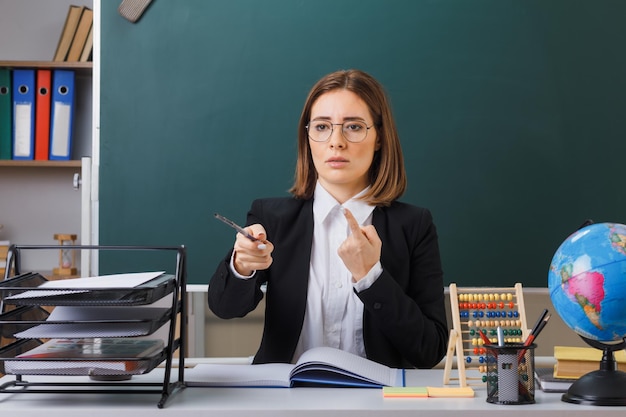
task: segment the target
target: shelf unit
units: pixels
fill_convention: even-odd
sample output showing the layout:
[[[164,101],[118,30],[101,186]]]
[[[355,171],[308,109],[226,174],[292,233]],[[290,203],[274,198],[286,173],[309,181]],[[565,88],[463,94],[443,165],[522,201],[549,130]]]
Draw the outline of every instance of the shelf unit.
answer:
[[[93,66],[93,62],[66,62],[44,61],[26,60],[28,61],[12,60],[0,60],[0,67],[15,69],[25,68],[40,69],[62,69],[75,70],[78,75],[91,75]]]
[[[61,168],[79,168],[83,165],[80,160],[59,161],[55,160],[51,161],[36,161],[14,160],[0,160],[0,167],[32,167]]]
[[[135,286],[111,285],[71,285],[69,280],[56,281],[53,294],[44,284],[50,282],[39,273],[22,273],[20,266],[24,254],[36,250],[59,250],[57,245],[12,245],[9,251],[7,265],[14,269],[15,275],[9,278],[7,272],[0,286],[0,371],[16,377],[0,386],[0,393],[80,393],[161,394],[157,407],[162,408],[170,397],[184,387],[184,363],[186,348],[187,303],[186,290],[186,248],[182,246],[166,247],[144,246],[103,246],[65,245],[68,250],[124,251],[123,256],[138,259],[138,265],[145,263],[139,252],[153,252],[161,259],[167,255],[175,259],[173,274],[157,273],[146,282]],[[83,338],[103,345],[149,335],[155,341],[154,334],[162,327],[167,327],[167,335],[162,348],[145,355],[126,357],[122,355],[78,357],[18,357],[43,344],[41,338],[78,340]],[[132,382],[132,376],[148,373],[165,361],[164,382]],[[61,382],[28,382],[29,375],[59,376],[91,376],[90,382],[77,382],[66,379]],[[172,362],[178,351],[178,376],[172,379]],[[52,313],[58,308],[66,315],[63,319],[52,319]],[[150,317],[142,316],[148,309]],[[98,311],[96,318],[93,314],[94,308]],[[68,315],[68,308],[74,313]]]
[[[82,157],[66,161],[51,160],[45,161],[25,160],[0,160],[0,192],[8,198],[4,202],[0,201],[0,222],[6,226],[0,238],[15,243],[46,243],[51,241],[54,233],[78,233],[80,244],[87,245],[92,243],[91,213],[91,146],[93,131],[91,108],[93,84],[92,80],[93,62],[62,62],[31,60],[0,60],[0,67],[11,69],[62,69],[75,71],[76,81],[73,158]],[[46,204],[52,208],[48,213],[59,213],[49,217],[47,226],[39,227],[31,226],[26,211],[17,210],[14,201],[31,200],[37,194],[37,190],[42,191],[43,176],[46,176],[46,187],[54,187],[55,197],[53,201],[47,200]],[[40,269],[53,266],[53,259],[44,257],[29,268]],[[92,259],[81,259],[80,272],[90,275]],[[81,189],[80,201],[74,195],[76,189]],[[68,209],[67,203],[73,205]]]

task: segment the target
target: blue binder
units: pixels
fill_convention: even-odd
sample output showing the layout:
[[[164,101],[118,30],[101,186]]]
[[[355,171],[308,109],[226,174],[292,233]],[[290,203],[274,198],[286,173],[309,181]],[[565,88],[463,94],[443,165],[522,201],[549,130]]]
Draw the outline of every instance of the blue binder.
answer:
[[[74,71],[68,70],[54,70],[53,74],[50,128],[50,147],[49,160],[69,160],[71,157],[71,153],[73,138],[73,127],[75,92],[75,76]]]
[[[35,70],[29,69],[13,69],[13,117],[12,154],[14,160],[30,160],[34,159],[34,143],[35,131],[34,127],[35,117]]]

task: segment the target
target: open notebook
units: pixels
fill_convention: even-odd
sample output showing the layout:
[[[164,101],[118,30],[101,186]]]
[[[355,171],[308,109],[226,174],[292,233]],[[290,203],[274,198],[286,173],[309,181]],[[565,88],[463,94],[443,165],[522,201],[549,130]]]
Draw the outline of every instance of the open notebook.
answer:
[[[356,355],[338,349],[327,347],[318,347],[305,352],[295,364],[275,363],[251,365],[199,364],[185,372],[185,381],[187,386],[256,387],[288,387],[305,386],[366,387],[379,388],[385,386],[404,386],[404,370],[389,367]]]

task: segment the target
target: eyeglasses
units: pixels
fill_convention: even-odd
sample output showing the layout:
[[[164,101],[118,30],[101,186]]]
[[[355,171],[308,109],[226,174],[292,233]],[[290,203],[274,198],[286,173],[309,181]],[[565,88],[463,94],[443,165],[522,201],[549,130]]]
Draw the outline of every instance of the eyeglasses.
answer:
[[[306,127],[309,139],[316,142],[327,142],[332,134],[335,126],[341,126],[341,131],[343,136],[347,141],[355,143],[362,142],[366,137],[369,129],[373,127],[373,125],[367,126],[365,122],[359,121],[349,121],[338,124],[331,123],[330,121],[318,120],[313,120]]]

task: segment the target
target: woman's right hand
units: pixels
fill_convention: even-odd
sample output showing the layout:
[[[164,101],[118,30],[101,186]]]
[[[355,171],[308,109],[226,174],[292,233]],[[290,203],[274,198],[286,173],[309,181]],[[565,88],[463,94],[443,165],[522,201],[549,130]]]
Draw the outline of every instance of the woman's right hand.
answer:
[[[235,255],[233,264],[237,272],[243,276],[248,276],[253,275],[254,271],[267,269],[271,265],[273,260],[271,254],[274,249],[274,245],[270,242],[266,240],[266,232],[263,226],[259,224],[254,224],[245,228],[251,235],[258,239],[258,241],[252,241],[240,233],[237,233],[236,240],[234,246]]]

